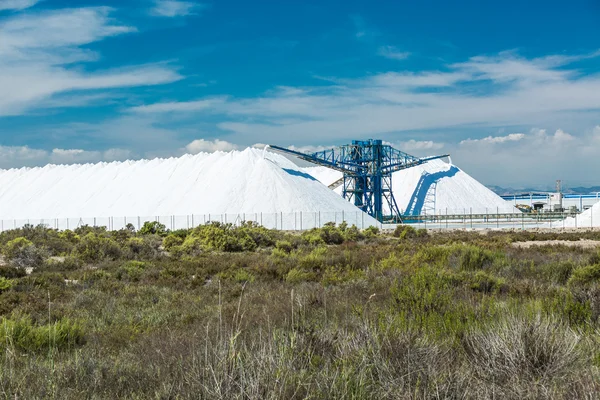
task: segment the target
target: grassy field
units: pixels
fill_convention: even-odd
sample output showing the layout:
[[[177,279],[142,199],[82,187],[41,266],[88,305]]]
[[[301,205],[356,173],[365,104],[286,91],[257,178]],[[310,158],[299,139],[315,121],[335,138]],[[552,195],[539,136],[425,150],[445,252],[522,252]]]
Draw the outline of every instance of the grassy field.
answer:
[[[553,240],[600,239],[600,232],[563,233],[494,232],[486,233],[449,232],[430,234],[401,226],[393,235],[383,235],[373,229],[362,232],[348,226],[330,226],[300,234],[272,231],[250,224],[238,228],[214,223],[188,231],[169,232],[155,222],[136,232],[133,228],[115,232],[88,227],[62,233],[39,226],[0,233],[0,246],[3,256],[0,268],[0,392],[1,398],[130,399],[455,399],[600,399],[600,248],[561,245],[515,246],[515,242]]]

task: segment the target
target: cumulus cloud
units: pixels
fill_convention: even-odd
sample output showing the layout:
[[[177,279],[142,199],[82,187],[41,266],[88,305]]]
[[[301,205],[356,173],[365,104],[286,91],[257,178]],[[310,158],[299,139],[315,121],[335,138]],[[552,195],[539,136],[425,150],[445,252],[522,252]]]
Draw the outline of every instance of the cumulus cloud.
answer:
[[[471,58],[463,62],[446,65],[444,69],[418,72],[400,71],[379,73],[359,79],[330,79],[328,84],[315,87],[280,87],[253,98],[238,98],[227,96],[195,99],[189,102],[170,102],[144,105],[133,110],[138,112],[151,111],[183,115],[198,112],[197,118],[208,115],[217,116],[217,127],[239,137],[248,137],[265,142],[291,142],[300,136],[305,143],[343,140],[349,137],[381,137],[395,142],[394,136],[407,131],[426,131],[464,127],[472,131],[478,128],[509,126],[523,126],[527,128],[551,121],[570,121],[569,129],[581,129],[597,123],[597,112],[600,108],[600,76],[583,74],[569,64],[584,58],[597,57],[599,53],[526,59],[513,52],[506,52],[493,56],[480,56]],[[506,138],[487,138],[483,142],[514,141],[519,139],[518,133]],[[483,140],[473,136],[471,140]]]
[[[527,136],[522,133],[513,133],[505,136],[490,136],[479,139],[467,139],[460,142],[461,145],[465,145],[479,143],[495,144],[499,144],[509,142],[515,142],[523,140]]]
[[[21,10],[26,9],[32,7],[37,4],[41,0],[0,0],[0,11],[11,10]]]
[[[232,143],[222,140],[218,139],[210,140],[201,139],[197,139],[186,145],[185,149],[187,153],[196,154],[202,152],[230,151],[235,150],[239,147]]]
[[[453,161],[476,178],[486,183],[509,186],[540,187],[550,186],[555,179],[562,179],[567,186],[586,185],[598,185],[597,176],[592,171],[600,170],[600,161],[597,156],[600,151],[600,141],[596,136],[595,128],[576,136],[561,129],[549,133],[546,129],[534,128],[521,136],[519,140],[489,141],[480,140],[462,141],[455,145],[449,146]]]
[[[41,149],[37,149],[26,146],[0,146],[0,168],[29,167],[42,166],[50,163],[55,164],[92,163],[103,161],[123,161],[129,158],[133,155],[129,150],[114,148],[103,151],[89,151],[81,149],[64,149],[56,148],[49,151]]]
[[[440,143],[432,141],[419,141],[412,139],[411,140],[397,143],[392,145],[405,152],[431,150],[439,150],[444,148],[444,143]]]
[[[53,107],[52,101],[64,93],[162,84],[172,82],[182,78],[173,67],[165,64],[144,65],[93,72],[85,72],[78,64],[96,61],[99,55],[83,46],[100,41],[106,38],[133,32],[136,28],[117,23],[110,16],[112,9],[105,7],[92,7],[43,11],[31,14],[19,14],[0,20],[0,85],[3,89],[3,94],[0,98],[0,116],[21,115],[37,107]],[[71,106],[76,106],[78,97],[71,96]],[[63,100],[59,99],[57,106],[61,107],[65,105]],[[83,105],[88,104],[84,97],[80,97]]]
[[[0,146],[0,164],[5,168],[11,168],[17,165],[34,163],[47,155],[46,151],[31,148],[27,146]]]
[[[154,6],[151,10],[151,14],[155,16],[164,17],[171,17],[186,16],[191,14],[195,11],[205,7],[204,5],[197,3],[188,1],[170,0],[155,0]]]

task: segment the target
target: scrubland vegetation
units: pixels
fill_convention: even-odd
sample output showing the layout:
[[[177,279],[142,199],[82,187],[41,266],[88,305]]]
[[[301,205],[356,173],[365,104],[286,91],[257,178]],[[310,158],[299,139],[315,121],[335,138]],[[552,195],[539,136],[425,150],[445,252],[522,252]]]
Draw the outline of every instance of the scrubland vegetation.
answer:
[[[132,228],[114,232],[86,226],[61,233],[38,225],[1,233],[0,300],[0,395],[5,398],[128,399],[446,399],[591,399],[600,397],[600,250],[557,245],[515,248],[512,241],[558,239],[600,239],[600,232],[565,233],[491,232],[486,234],[461,232],[429,233],[401,226],[392,234],[333,225],[299,234],[271,231],[249,223],[240,227],[212,223],[192,230],[169,232],[159,223],[147,223],[138,233]]]

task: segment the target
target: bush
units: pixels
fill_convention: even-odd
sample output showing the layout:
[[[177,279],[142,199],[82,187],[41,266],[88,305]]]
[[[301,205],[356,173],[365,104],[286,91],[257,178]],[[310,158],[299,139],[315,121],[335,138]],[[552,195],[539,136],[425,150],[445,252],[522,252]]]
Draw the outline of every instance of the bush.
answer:
[[[293,268],[286,274],[285,281],[290,284],[294,284],[307,281],[311,281],[315,279],[315,274],[311,272],[305,271],[297,268]]]
[[[335,267],[328,267],[323,274],[322,281],[321,281],[324,286],[343,284],[343,283],[361,280],[366,278],[366,273],[362,270],[345,268]]]
[[[154,259],[159,255],[160,251],[159,249],[161,245],[162,241],[159,236],[153,235],[147,235],[140,237],[133,237],[127,240],[125,244],[130,253],[131,258],[140,259]]]
[[[581,267],[574,270],[571,277],[567,283],[571,286],[588,287],[600,281],[600,264],[595,264],[589,266]]]
[[[275,245],[275,247],[276,249],[286,253],[291,253],[294,248],[294,246],[288,241],[283,240],[281,241],[277,241]]]
[[[146,263],[138,261],[129,261],[121,266],[116,273],[116,277],[120,280],[125,280],[133,282],[138,282],[146,267]]]
[[[8,261],[13,265],[19,268],[33,268],[41,266],[43,264],[47,254],[41,249],[37,247],[30,241],[23,237],[19,237],[7,243],[4,249],[4,253]]]
[[[169,234],[168,236],[164,238],[163,242],[163,246],[165,250],[170,251],[176,246],[181,246],[184,242],[184,238],[173,234]]]
[[[254,251],[260,247],[269,247],[275,245],[274,232],[251,222],[247,222],[239,227],[235,227],[231,224],[222,224],[218,222],[211,222],[207,224],[197,227],[187,237],[181,246],[183,252],[190,255],[195,254],[202,250],[212,250],[228,252],[235,252]]]
[[[1,293],[13,287],[13,281],[9,279],[3,278],[5,277],[0,277],[0,293]]]
[[[458,246],[453,255],[458,258],[458,266],[461,271],[474,271],[482,269],[486,266],[491,264],[495,257],[493,253],[487,249],[483,249],[477,246],[467,245],[463,246]]]
[[[139,235],[153,235],[166,236],[167,234],[166,226],[158,221],[146,221],[139,231]]]
[[[322,244],[335,245],[343,244],[346,241],[355,241],[362,240],[365,236],[353,225],[350,229],[345,221],[338,228],[334,222],[328,222],[321,228],[316,228],[303,232],[301,236],[304,242],[310,245],[318,245]]]
[[[417,232],[412,226],[406,225],[398,225],[393,234],[393,236],[402,239],[406,239],[413,238],[417,237]]]
[[[121,249],[115,241],[110,238],[104,237],[94,233],[89,233],[83,237],[75,247],[73,252],[73,256],[87,263],[94,263],[107,259],[116,260],[122,255]]]
[[[373,238],[378,236],[380,232],[379,228],[378,228],[375,226],[369,226],[369,227],[363,230],[363,235],[364,233],[365,238]]]
[[[483,271],[478,271],[471,279],[471,289],[481,292],[488,293],[498,292],[502,291],[506,289],[506,283],[504,279],[498,278],[488,274]]]

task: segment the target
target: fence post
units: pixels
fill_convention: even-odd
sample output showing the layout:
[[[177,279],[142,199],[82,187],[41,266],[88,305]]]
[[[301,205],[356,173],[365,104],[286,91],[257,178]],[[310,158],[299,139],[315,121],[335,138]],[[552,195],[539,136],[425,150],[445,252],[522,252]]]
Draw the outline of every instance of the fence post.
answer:
[[[497,215],[496,213],[497,219],[497,228],[499,228],[499,207],[497,207]]]
[[[301,232],[303,230],[302,211],[300,211],[300,228]]]

